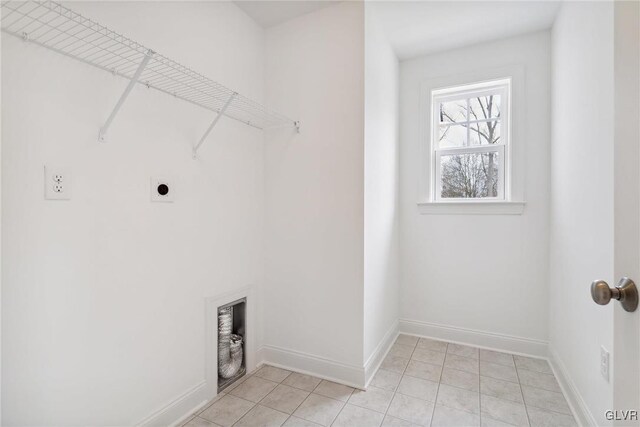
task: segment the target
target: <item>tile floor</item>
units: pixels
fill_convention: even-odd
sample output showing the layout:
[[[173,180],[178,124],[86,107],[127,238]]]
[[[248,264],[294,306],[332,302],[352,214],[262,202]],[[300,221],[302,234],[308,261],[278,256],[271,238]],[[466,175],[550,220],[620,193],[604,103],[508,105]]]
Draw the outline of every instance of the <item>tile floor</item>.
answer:
[[[381,426],[571,426],[577,425],[547,361],[400,334],[366,392],[335,383],[269,366],[265,366],[217,396],[215,400],[186,422],[186,427],[245,426],[341,426],[358,427]]]

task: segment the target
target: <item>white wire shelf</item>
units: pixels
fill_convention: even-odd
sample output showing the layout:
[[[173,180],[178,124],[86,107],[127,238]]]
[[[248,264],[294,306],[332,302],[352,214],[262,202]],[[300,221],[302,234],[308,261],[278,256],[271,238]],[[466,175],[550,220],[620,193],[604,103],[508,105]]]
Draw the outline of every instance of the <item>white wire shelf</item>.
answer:
[[[176,62],[53,1],[2,1],[1,6],[1,30],[7,33],[130,80],[130,84],[111,115],[114,116],[135,83],[144,85],[201,107],[260,129],[283,127],[298,127],[298,123],[206,77],[187,67]],[[112,117],[110,117],[103,128],[105,134]],[[201,144],[217,120],[215,121],[197,146]]]

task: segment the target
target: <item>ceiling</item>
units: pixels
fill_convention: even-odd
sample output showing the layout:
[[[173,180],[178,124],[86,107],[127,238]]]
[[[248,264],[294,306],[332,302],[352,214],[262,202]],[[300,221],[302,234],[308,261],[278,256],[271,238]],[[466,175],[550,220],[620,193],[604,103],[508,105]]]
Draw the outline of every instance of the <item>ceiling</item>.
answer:
[[[365,2],[367,10],[366,19],[373,17],[390,42],[400,60],[407,59],[436,52],[547,29],[551,28],[560,6],[560,1],[544,1],[512,0],[508,1],[476,0],[467,1],[437,0],[408,1],[400,0],[370,0]],[[275,26],[292,19],[338,3],[334,0],[312,1],[301,0],[285,1],[249,1],[237,0],[233,2],[264,28]]]
[[[400,60],[406,59],[436,52],[547,29],[552,26],[561,3],[554,1],[513,1],[391,1],[367,2],[367,8],[371,8],[378,24],[386,35]]]
[[[305,1],[301,0],[295,1],[248,1],[236,0],[234,3],[264,28],[272,27],[294,18],[337,3],[337,1]]]

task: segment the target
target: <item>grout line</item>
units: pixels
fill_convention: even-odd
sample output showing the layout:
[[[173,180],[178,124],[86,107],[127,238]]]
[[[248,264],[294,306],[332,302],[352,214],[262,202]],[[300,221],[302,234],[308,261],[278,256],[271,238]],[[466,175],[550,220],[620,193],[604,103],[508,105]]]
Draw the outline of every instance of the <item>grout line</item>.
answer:
[[[436,407],[443,375],[445,367],[446,357],[449,354],[459,357],[468,357],[449,352],[449,342],[445,341],[439,341],[446,344],[444,352],[427,348],[419,348],[439,353],[443,353],[445,357],[442,365],[438,365],[434,363],[426,362],[412,359],[413,356],[418,349],[419,338],[414,345],[398,344],[409,347],[412,347],[412,351],[408,359],[404,357],[394,356],[408,361],[400,374],[400,378],[398,383],[392,391],[392,397],[384,412],[382,420],[388,416],[388,411],[393,401],[399,393],[399,388],[400,384],[404,378],[406,376],[423,380],[427,380],[425,378],[414,377],[411,375],[406,374],[409,364],[413,361],[440,367],[440,377],[439,375],[436,394],[434,402],[423,400],[427,403],[433,403],[433,409],[431,415],[430,426],[433,422],[433,418],[435,414],[435,407]],[[311,391],[298,388],[298,387],[286,385],[310,394],[295,408],[291,414],[289,414],[285,422],[292,418],[296,410],[313,394],[315,394],[342,403],[342,407],[331,423],[332,425],[349,403],[349,399],[353,396],[354,389],[351,387],[351,392],[347,398],[347,401],[344,401],[325,396],[318,393],[314,393],[323,381],[332,382],[330,381],[315,377],[311,375],[306,375],[320,380],[316,386]],[[526,404],[524,400],[523,386],[519,377],[519,369],[515,363],[514,354],[502,352],[500,353],[511,355],[514,362],[513,365],[498,363],[486,360],[481,360],[479,353],[477,359],[473,358],[469,358],[472,359],[477,360],[479,366],[481,361],[489,363],[493,363],[497,365],[513,367],[516,371],[517,383],[519,387],[523,405],[527,416],[527,420],[530,426],[531,421],[529,416],[528,409],[529,405]],[[454,368],[446,368],[478,376],[478,389],[479,411],[478,415],[480,424],[482,421],[482,394],[480,390],[480,383],[482,375],[479,368],[478,374]],[[571,416],[575,419],[572,414],[568,414],[545,408],[541,408],[531,405],[531,407],[554,414],[566,416]],[[507,402],[514,403],[519,403],[514,401],[490,395],[485,395],[487,396]],[[257,403],[251,402],[253,405],[240,419],[246,415],[250,411],[254,409],[264,398]],[[535,371],[528,369],[523,369],[523,370],[542,374],[551,375],[557,380],[554,374],[550,374],[542,372]],[[474,413],[468,411],[442,404],[442,405],[453,409],[465,411],[467,413],[475,415]],[[508,382],[514,384],[516,383],[499,378],[498,378],[484,376],[495,380]],[[533,388],[553,393],[559,393],[551,390],[548,390],[537,387],[531,387]],[[469,391],[471,391],[462,387],[446,384],[449,386],[459,389]],[[371,409],[357,405],[354,405],[380,414],[382,412],[375,411]],[[193,419],[198,418],[205,419],[196,415],[188,420],[187,423]],[[293,373],[291,373],[277,384],[281,384]],[[205,407],[207,408],[220,399],[218,399]],[[232,396],[242,399],[243,398],[233,395]],[[564,393],[561,393],[565,401]],[[381,388],[373,386],[371,387],[380,389]],[[390,371],[391,372],[398,374],[398,372]],[[381,368],[380,368],[377,370],[386,370]],[[396,340],[393,345],[397,344]],[[269,381],[274,382],[276,381],[266,380]],[[267,396],[271,393],[270,391]]]
[[[433,424],[433,419],[435,414],[435,410],[437,403],[439,391],[444,370],[444,366],[446,361],[446,357],[448,353],[449,347],[449,343],[447,343],[445,350],[445,357],[443,361],[442,368],[440,371],[440,375],[438,381],[437,389],[436,390],[436,394],[434,398],[433,408],[429,424],[431,427]]]
[[[388,414],[388,411],[395,398],[398,393],[399,388],[406,371],[407,368],[412,359],[411,359],[417,348],[417,344],[418,344],[420,338],[418,338],[415,343],[413,347],[413,349],[407,363],[400,374],[400,380],[397,385],[394,391],[390,402],[386,409],[386,410],[383,416],[383,423],[384,421]],[[396,341],[397,343],[397,338]]]
[[[322,381],[322,380],[318,382],[318,383],[311,392],[307,390],[300,389],[296,387],[290,386],[283,384],[283,381],[290,377],[293,373],[292,371],[288,371],[290,372],[279,384],[287,386],[295,389],[296,390],[300,390],[309,393],[302,401],[300,404],[298,404],[291,414],[288,414],[288,416],[285,420],[283,424],[283,425],[292,417],[295,412],[308,398]],[[273,390],[267,394],[261,401],[265,399],[267,396],[273,392]],[[277,368],[280,369],[282,368]]]
[[[531,426],[531,421],[529,415],[527,406],[526,402],[524,398],[524,394],[522,388],[522,384],[521,384],[517,368],[517,366],[515,370],[516,372],[516,376],[518,379],[518,385],[520,389],[523,404],[525,411],[525,412],[527,419],[528,425]],[[514,358],[514,362],[515,364],[515,360]]]
[[[206,422],[206,423],[210,423],[213,425],[211,426],[218,427],[222,427],[219,424],[215,423],[212,422],[203,418],[199,417],[194,417],[194,419],[197,418]]]
[[[482,426],[482,402],[481,383],[481,374],[480,370],[481,364],[481,359],[480,350],[478,350],[478,401],[479,405],[478,409],[479,425]]]

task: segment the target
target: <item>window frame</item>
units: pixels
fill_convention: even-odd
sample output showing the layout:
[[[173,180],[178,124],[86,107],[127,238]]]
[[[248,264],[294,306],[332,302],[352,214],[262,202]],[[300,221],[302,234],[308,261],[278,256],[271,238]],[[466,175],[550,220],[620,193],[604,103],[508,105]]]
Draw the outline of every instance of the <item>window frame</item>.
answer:
[[[486,81],[463,84],[441,88],[435,88],[430,91],[431,128],[430,143],[430,166],[431,174],[430,203],[478,203],[511,202],[511,180],[510,165],[512,85],[512,77],[505,77]],[[497,94],[501,96],[501,108],[500,115],[497,119],[500,123],[500,144],[482,145],[471,145],[469,139],[472,132],[470,128],[472,124],[491,122],[493,118],[476,120],[470,120],[468,109],[466,120],[459,122],[452,122],[443,126],[464,126],[467,133],[467,145],[459,147],[449,147],[443,148],[439,147],[440,130],[444,124],[440,121],[439,110],[440,103],[450,101],[463,99],[468,100],[478,97]],[[458,198],[442,198],[441,157],[454,154],[467,154],[486,153],[488,152],[497,152],[500,160],[498,171],[498,193],[496,197]]]

